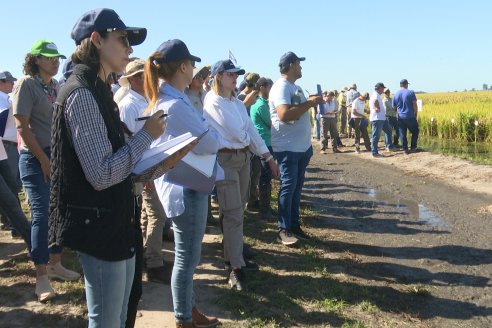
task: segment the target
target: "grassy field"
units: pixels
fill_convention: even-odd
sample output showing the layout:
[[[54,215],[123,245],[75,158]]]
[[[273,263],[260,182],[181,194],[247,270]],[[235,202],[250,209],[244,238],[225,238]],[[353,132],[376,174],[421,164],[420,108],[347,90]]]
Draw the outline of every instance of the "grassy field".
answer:
[[[492,142],[492,91],[476,91],[474,92],[440,93],[430,94],[418,94],[417,98],[423,100],[423,111],[419,113],[419,123],[421,134],[425,136],[436,136],[443,139],[453,139],[463,141]]]

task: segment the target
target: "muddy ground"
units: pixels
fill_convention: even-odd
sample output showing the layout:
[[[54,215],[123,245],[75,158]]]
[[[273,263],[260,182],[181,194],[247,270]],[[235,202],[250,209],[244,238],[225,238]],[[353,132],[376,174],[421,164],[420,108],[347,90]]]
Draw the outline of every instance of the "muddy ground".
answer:
[[[342,284],[347,288],[360,291],[360,297],[347,292],[347,308],[336,314],[311,309],[307,304],[297,307],[299,313],[284,314],[270,309],[275,302],[258,303],[255,307],[263,307],[280,327],[315,327],[342,326],[346,319],[356,320],[368,327],[492,327],[492,240],[492,167],[471,164],[459,159],[424,152],[405,156],[401,153],[384,153],[387,158],[373,159],[368,153],[354,154],[352,147],[341,148],[342,154],[319,154],[319,146],[314,145],[315,154],[308,168],[303,196],[303,206],[312,209],[304,214],[303,222],[307,232],[313,236],[308,248],[287,249],[275,243],[274,222],[255,221],[254,217],[245,227],[248,237],[260,254],[256,261],[262,266],[257,278],[274,276],[273,282],[296,282],[288,279],[289,271],[296,271],[296,264],[286,265],[307,249],[312,249],[325,266],[324,272],[304,272],[307,286],[323,289]],[[56,286],[63,295],[50,305],[39,305],[34,298],[34,276],[30,265],[12,265],[12,258],[20,263],[26,256],[19,242],[12,242],[7,233],[1,232],[0,240],[0,327],[82,327],[86,325],[81,287],[63,289],[63,283]],[[226,327],[249,326],[257,313],[253,310],[239,315],[220,300],[229,297],[222,268],[219,229],[213,225],[208,228],[203,251],[203,259],[195,279],[199,307],[220,317]],[[137,327],[174,327],[169,287],[144,281],[144,293]],[[269,285],[260,281],[251,288],[256,296],[267,295]],[[358,300],[363,300],[375,306],[375,311],[361,311]],[[172,245],[165,244],[166,255],[172,258]],[[315,289],[302,296],[304,300],[314,297]]]

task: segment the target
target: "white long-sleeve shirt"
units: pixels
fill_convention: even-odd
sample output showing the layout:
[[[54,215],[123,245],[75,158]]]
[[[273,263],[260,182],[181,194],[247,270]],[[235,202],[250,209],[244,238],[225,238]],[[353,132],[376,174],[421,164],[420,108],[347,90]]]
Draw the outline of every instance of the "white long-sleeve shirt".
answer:
[[[258,133],[248,115],[244,105],[241,101],[234,97],[230,99],[219,96],[212,91],[207,93],[204,103],[204,116],[208,121],[211,127],[215,129],[219,135],[220,148],[239,149],[249,147],[252,152],[259,156],[269,151],[265,143]]]

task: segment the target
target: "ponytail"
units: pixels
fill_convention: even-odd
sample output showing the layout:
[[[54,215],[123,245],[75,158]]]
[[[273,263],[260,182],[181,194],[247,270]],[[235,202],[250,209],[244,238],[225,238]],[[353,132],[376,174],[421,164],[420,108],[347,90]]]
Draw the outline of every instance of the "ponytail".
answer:
[[[144,113],[146,114],[150,113],[157,103],[159,91],[158,88],[159,78],[158,73],[159,69],[155,62],[157,56],[159,56],[159,53],[154,53],[146,60],[144,68],[144,92],[146,96],[149,100],[149,105]]]

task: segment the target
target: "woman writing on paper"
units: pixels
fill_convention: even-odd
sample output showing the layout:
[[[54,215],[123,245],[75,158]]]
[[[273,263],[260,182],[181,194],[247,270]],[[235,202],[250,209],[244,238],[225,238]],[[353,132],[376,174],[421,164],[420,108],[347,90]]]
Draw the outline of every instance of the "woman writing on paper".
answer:
[[[201,247],[206,225],[208,198],[208,193],[181,186],[170,182],[167,174],[155,181],[156,189],[168,217],[172,218],[175,242],[175,259],[171,282],[173,300],[176,323],[176,327],[212,327],[219,323],[217,318],[206,316],[197,310],[194,304],[193,275],[201,255]],[[150,101],[149,107],[154,111],[162,110],[168,115],[166,133],[160,137],[163,142],[189,132],[194,136],[201,136],[208,128],[208,123],[194,106],[184,92],[186,88],[192,81],[195,63],[201,59],[191,55],[186,45],[180,40],[175,39],[164,42],[159,47],[147,60],[145,66],[145,92]],[[192,152],[198,155],[216,154],[219,148],[218,135],[211,129],[200,140]],[[185,175],[194,172],[179,172]],[[175,168],[175,170],[188,170],[184,168]]]
[[[225,180],[216,182],[220,210],[223,215],[224,259],[231,268],[229,276],[229,285],[233,288],[240,291],[244,289],[245,276],[243,268],[247,266],[243,256],[243,221],[244,209],[249,196],[250,166],[250,152],[262,157],[269,164],[273,177],[278,177],[279,169],[265,143],[261,138],[247,114],[244,104],[236,98],[234,92],[237,82],[237,76],[246,73],[243,69],[238,68],[229,60],[223,60],[216,63],[212,69],[213,82],[211,91],[207,94],[204,104],[204,116],[210,122],[210,126],[218,132],[221,142],[218,158],[219,163],[224,170]],[[249,266],[257,267],[253,264]]]

